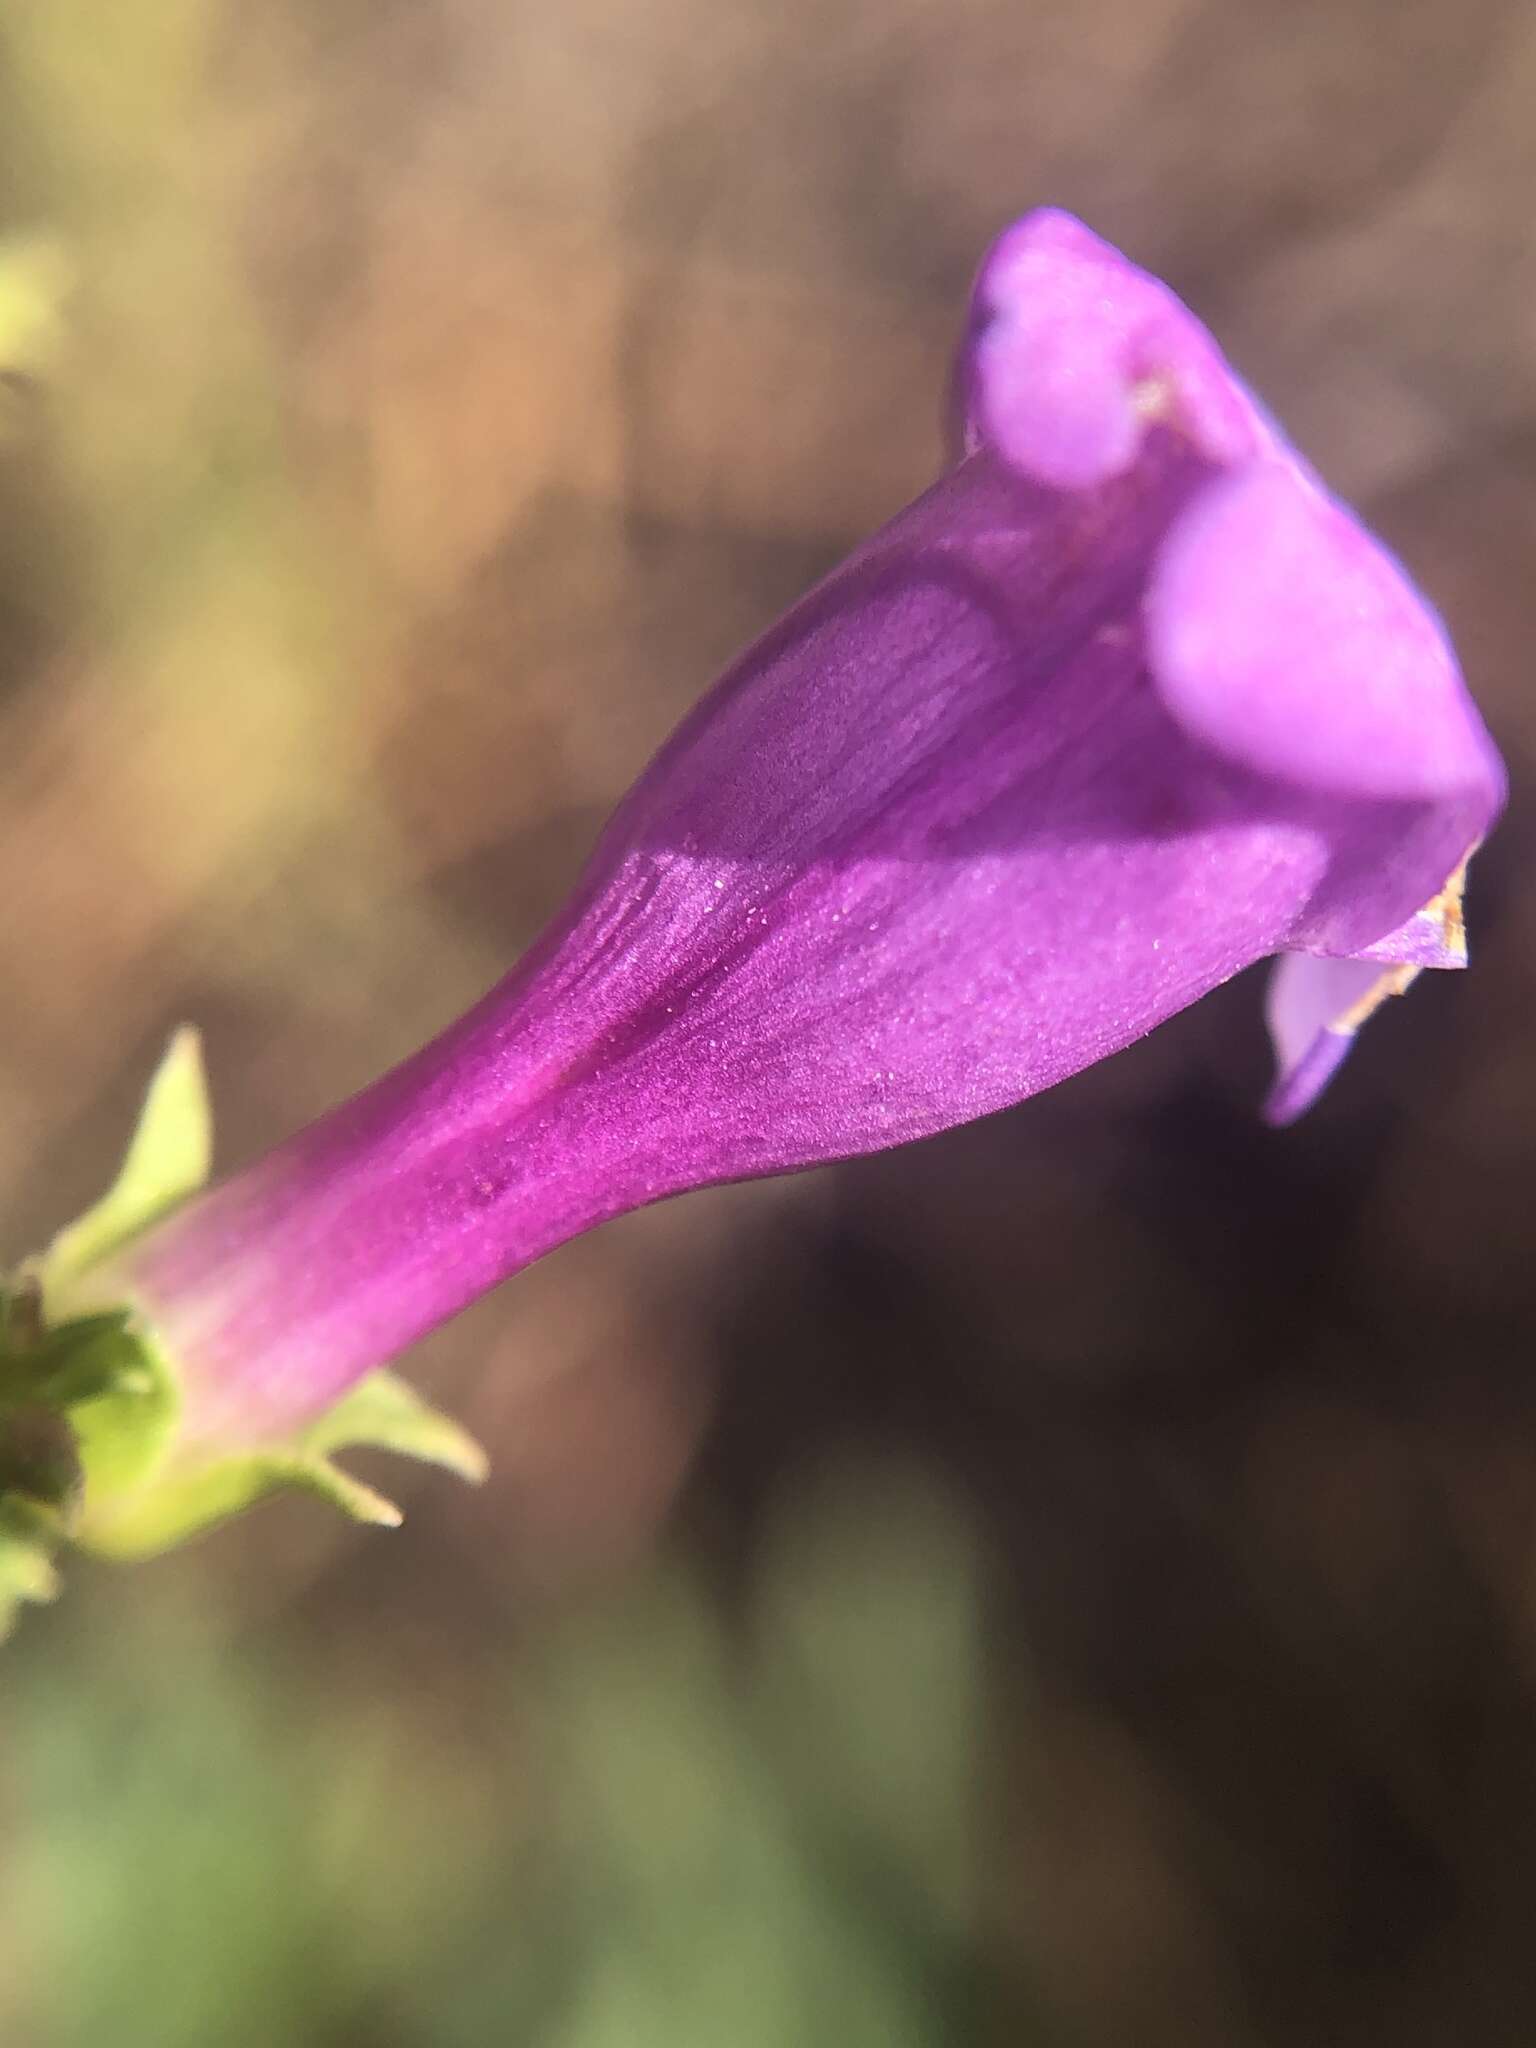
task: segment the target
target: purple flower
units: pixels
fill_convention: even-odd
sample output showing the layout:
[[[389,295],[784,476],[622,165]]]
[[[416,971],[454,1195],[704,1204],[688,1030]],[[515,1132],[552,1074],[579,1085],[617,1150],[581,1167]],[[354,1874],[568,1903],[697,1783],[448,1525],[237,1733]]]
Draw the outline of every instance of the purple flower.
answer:
[[[1500,809],[1504,775],[1437,620],[1384,549],[1326,492],[1170,292],[1065,215],[1046,211],[1005,233],[982,269],[956,383],[958,457],[947,475],[865,544],[737,661],[674,735],[616,811],[567,907],[510,976],[440,1038],[359,1096],[133,1242],[106,1278],[139,1309],[181,1375],[189,1437],[211,1443],[287,1431],[507,1274],[602,1219],[686,1189],[828,1161],[920,1137],[1017,1102],[1119,1049],[1254,961],[1280,955],[1270,1013],[1281,1070],[1268,1112],[1281,1121],[1304,1110],[1337,1066],[1361,1017],[1421,967],[1462,964],[1457,875]]]

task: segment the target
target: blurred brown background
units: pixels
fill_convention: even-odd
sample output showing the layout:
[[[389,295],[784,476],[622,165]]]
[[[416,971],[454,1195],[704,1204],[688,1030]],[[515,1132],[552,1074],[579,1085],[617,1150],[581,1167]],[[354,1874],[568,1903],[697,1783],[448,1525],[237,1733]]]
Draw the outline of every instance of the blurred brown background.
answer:
[[[387,1539],[288,1503],[132,1576],[84,1567],[7,1650],[0,1727],[0,2033],[8,2044],[525,2042],[583,2048],[801,2043],[1526,2043],[1536,2036],[1536,1257],[1536,909],[1527,895],[1536,579],[1536,9],[1528,0],[565,0],[11,1],[0,24],[0,1214],[10,1257],[81,1209],[107,1176],[160,1043],[180,1018],[205,1027],[225,1165],[247,1157],[415,1045],[499,973],[557,904],[606,809],[727,654],[933,473],[948,343],[986,238],[1030,204],[1067,205],[1189,298],[1337,488],[1361,502],[1447,614],[1516,784],[1511,815],[1473,876],[1473,968],[1391,1006],[1324,1107],[1291,1134],[1256,1125],[1265,1057],[1252,978],[1051,1097],[919,1149],[781,1185],[694,1196],[562,1250],[425,1347],[414,1371],[493,1451],[485,1492],[391,1471],[410,1525]]]

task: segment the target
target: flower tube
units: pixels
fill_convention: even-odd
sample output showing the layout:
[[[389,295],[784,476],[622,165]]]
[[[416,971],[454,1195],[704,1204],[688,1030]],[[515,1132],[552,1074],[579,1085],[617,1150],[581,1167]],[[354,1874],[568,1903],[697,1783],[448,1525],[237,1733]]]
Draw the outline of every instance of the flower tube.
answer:
[[[1015,1103],[1121,1048],[1255,961],[1281,956],[1271,1019],[1280,1067],[1271,1116],[1299,1114],[1332,1073],[1367,1010],[1423,967],[1461,964],[1458,873],[1501,807],[1504,775],[1437,620],[1389,554],[1326,492],[1173,294],[1067,216],[1045,211],[1005,233],[981,270],[957,373],[955,463],[742,655],[673,735],[619,806],[566,907],[511,974],[435,1043],[255,1164],[116,1246],[69,1281],[77,1304],[125,1303],[175,1381],[179,1460],[290,1439],[375,1369],[508,1274],[602,1219],[687,1189],[808,1166],[912,1140]]]

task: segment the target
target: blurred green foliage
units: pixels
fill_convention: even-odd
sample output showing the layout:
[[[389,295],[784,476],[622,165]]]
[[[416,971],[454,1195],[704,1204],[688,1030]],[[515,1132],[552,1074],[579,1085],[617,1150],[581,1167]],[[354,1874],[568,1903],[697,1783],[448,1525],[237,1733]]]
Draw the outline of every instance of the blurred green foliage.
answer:
[[[729,1614],[695,1577],[665,1570],[611,1590],[475,1667],[448,1680],[458,1712],[406,1670],[396,1691],[333,1678],[279,1627],[235,1640],[141,1574],[129,1604],[103,1579],[41,1622],[8,1653],[1,1794],[6,1852],[0,1884],[0,2038],[32,2048],[203,2048],[203,2044],[471,2048],[501,2040],[542,2048],[908,2048],[975,2037],[978,1995],[976,1835],[981,1722],[977,1561],[950,1504],[924,1485],[840,1474],[787,1502],[744,1607]]]

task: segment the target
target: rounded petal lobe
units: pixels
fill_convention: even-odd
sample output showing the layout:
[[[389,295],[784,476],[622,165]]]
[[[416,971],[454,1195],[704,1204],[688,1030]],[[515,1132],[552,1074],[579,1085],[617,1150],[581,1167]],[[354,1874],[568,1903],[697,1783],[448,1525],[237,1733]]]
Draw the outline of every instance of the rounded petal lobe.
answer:
[[[1152,423],[1175,425],[1211,462],[1226,463],[1247,458],[1273,443],[1273,430],[1212,339],[1174,294],[1069,215],[1048,209],[1028,216],[998,239],[981,269],[956,376],[966,445],[992,447],[1021,474],[1059,489],[1083,489],[1121,474],[1131,466]]]
[[[1318,790],[1388,799],[1428,800],[1486,784],[1493,807],[1502,789],[1502,776],[1439,621],[1384,548],[1291,462],[1277,459],[1248,465],[1208,485],[1174,523],[1155,569],[1144,606],[1153,673],[1168,708],[1189,733],[1266,774]]]

